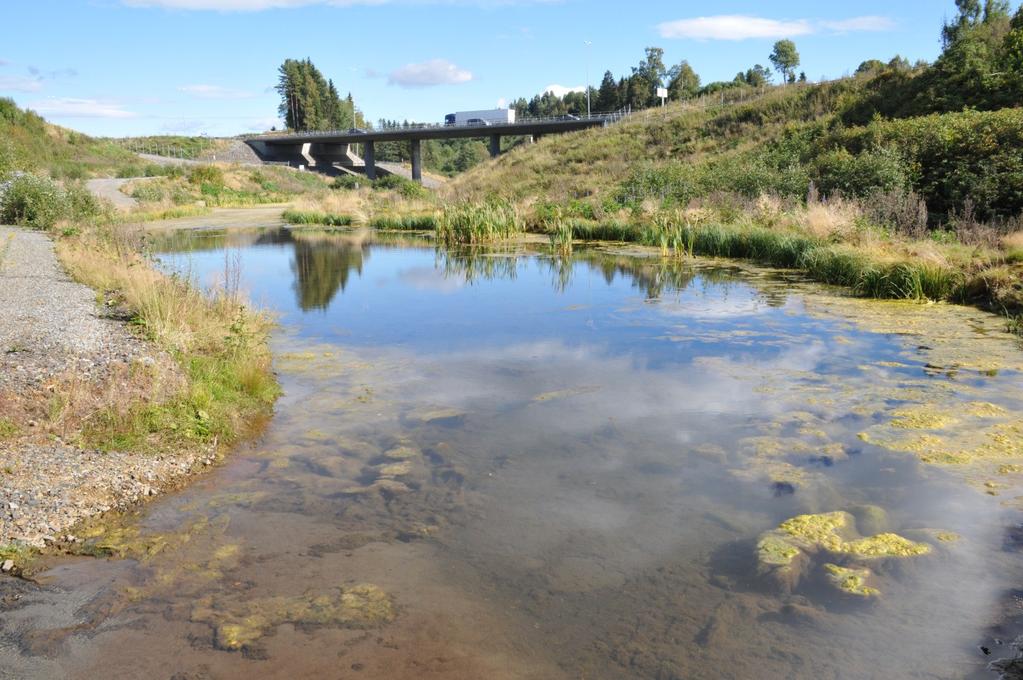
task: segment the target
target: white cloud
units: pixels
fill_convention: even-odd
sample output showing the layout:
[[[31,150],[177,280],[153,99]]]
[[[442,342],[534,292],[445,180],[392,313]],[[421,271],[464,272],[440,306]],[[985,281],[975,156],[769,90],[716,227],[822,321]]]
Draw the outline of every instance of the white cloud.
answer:
[[[193,134],[204,131],[207,126],[203,120],[180,120],[179,121],[169,122],[162,125],[160,131],[173,134]]]
[[[744,15],[717,15],[663,22],[656,27],[661,37],[703,40],[724,40],[737,41],[749,39],[768,39],[787,38],[823,32],[843,33],[850,32],[891,30],[896,25],[891,19],[879,16],[864,16],[838,20],[814,20],[808,19],[780,20]]]
[[[123,109],[120,104],[89,99],[71,98],[51,98],[30,103],[28,107],[45,116],[85,118],[110,118],[119,119],[136,117],[135,113]]]
[[[283,123],[278,117],[262,117],[254,120],[246,124],[246,130],[250,132],[260,132],[267,131],[273,128],[279,128],[283,127]]]
[[[32,78],[17,76],[0,76],[0,92],[6,91],[25,92],[36,92],[42,89],[42,79],[37,77]]]
[[[315,5],[326,5],[338,7],[367,6],[374,6],[392,4],[421,5],[433,5],[437,4],[488,7],[555,2],[560,0],[120,0],[123,4],[133,7],[151,7],[178,10],[236,12],[252,12],[273,9],[287,9]]]
[[[214,85],[200,84],[180,86],[178,90],[203,99],[238,99],[249,98],[255,95],[245,91]]]
[[[391,72],[388,77],[388,83],[410,88],[463,83],[471,81],[473,76],[470,71],[463,69],[444,59],[433,59],[422,63],[410,63]]]
[[[835,21],[821,21],[820,24],[824,28],[837,33],[856,32],[879,32],[893,30],[896,25],[894,21],[888,17],[878,16],[863,16]]]
[[[571,92],[585,92],[585,86],[565,86],[557,84],[551,84],[544,88],[544,93],[549,92],[558,97],[562,97]]]
[[[703,40],[743,40],[751,38],[778,38],[802,35],[812,32],[812,27],[807,20],[781,21],[743,15],[718,15],[665,22],[658,25],[659,34],[665,38],[689,38]]]

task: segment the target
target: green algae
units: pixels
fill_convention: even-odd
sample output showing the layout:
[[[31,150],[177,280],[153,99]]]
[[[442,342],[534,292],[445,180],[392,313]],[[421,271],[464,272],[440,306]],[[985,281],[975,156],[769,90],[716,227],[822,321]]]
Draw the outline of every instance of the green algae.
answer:
[[[391,622],[396,616],[396,609],[392,597],[373,584],[360,584],[355,586],[338,588],[330,594],[320,595],[309,594],[295,597],[280,596],[254,599],[240,602],[209,596],[199,599],[191,611],[191,621],[210,625],[214,631],[216,647],[232,651],[250,648],[276,626],[285,623],[312,626],[331,626],[353,628],[372,628]]]
[[[762,537],[757,544],[758,561],[763,565],[780,566],[784,567],[792,564],[796,557],[800,555],[800,550],[784,539],[774,534],[769,534]]]
[[[798,515],[783,522],[779,525],[778,530],[802,547],[809,548],[820,547],[840,553],[844,542],[837,532],[853,525],[851,514],[841,511],[827,513]]]
[[[909,557],[927,554],[931,552],[931,545],[915,542],[893,533],[882,533],[873,536],[845,543],[841,551],[857,557],[869,559],[887,557]]]
[[[933,550],[929,544],[916,542],[891,532],[883,532],[861,537],[857,532],[857,523],[853,514],[841,510],[824,513],[798,515],[784,521],[775,529],[761,534],[757,544],[758,573],[783,590],[791,592],[799,583],[814,561],[825,556],[842,556],[843,560],[867,562],[884,559],[904,559],[928,554]],[[823,566],[836,587],[857,595],[877,595],[879,590],[866,586],[866,579],[872,573],[861,565],[829,568],[826,561]],[[855,512],[866,519],[862,526],[869,528],[883,526],[888,522],[884,511],[876,506],[860,506]]]
[[[867,580],[873,575],[868,568],[852,568],[844,567],[831,563],[825,563],[823,567],[829,583],[841,592],[859,597],[874,597],[880,595],[880,590],[867,585]]]
[[[891,423],[892,427],[903,429],[943,429],[958,422],[957,418],[949,414],[946,410],[927,405],[900,409],[892,412],[894,417]]]

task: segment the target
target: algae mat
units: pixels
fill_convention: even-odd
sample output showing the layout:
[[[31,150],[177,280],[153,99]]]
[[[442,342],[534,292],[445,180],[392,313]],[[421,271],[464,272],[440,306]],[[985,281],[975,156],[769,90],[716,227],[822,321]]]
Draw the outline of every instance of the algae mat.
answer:
[[[571,261],[528,252],[440,253],[406,239],[320,235],[315,240],[273,230],[234,236],[210,230],[167,239],[164,264],[215,283],[227,261],[240,263],[245,289],[280,317],[274,355],[285,392],[266,435],[187,490],[133,513],[78,530],[68,557],[53,558],[37,583],[1,581],[0,667],[13,677],[133,677],[614,678],[991,678],[987,663],[1015,654],[1009,641],[1023,629],[1017,589],[1023,578],[1023,452],[1020,435],[1023,352],[997,318],[963,307],[859,301],[764,270],[582,251]]]

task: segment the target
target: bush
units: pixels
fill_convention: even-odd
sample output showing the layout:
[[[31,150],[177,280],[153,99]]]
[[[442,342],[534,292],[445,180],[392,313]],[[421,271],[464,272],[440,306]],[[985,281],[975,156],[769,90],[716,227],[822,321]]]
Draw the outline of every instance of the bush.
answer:
[[[343,174],[336,177],[332,184],[332,188],[337,189],[344,189],[348,190],[357,189],[363,186],[369,186],[373,185],[373,181],[365,177],[359,177],[348,174]]]
[[[137,185],[132,191],[131,196],[137,200],[143,202],[158,202],[163,200],[165,196],[163,189],[157,184],[153,182],[144,182]]]
[[[219,167],[211,165],[202,165],[192,168],[189,174],[189,182],[194,185],[199,186],[204,188],[204,193],[206,193],[205,187],[210,187],[210,193],[216,193],[216,189],[223,187],[225,183],[223,171]]]
[[[421,198],[426,195],[426,190],[418,183],[398,175],[391,174],[377,180],[373,184],[373,188],[383,190],[392,189],[396,191],[404,197],[410,199]]]
[[[50,179],[31,174],[23,174],[12,179],[3,195],[0,207],[0,222],[27,226],[39,229],[48,229],[56,222],[64,217],[67,211],[67,207],[64,194],[60,186]]]
[[[0,222],[27,226],[38,229],[48,229],[61,220],[81,220],[90,219],[100,214],[101,208],[95,197],[82,186],[73,184],[64,189],[51,179],[26,173],[16,176],[0,185]]]
[[[854,155],[842,148],[824,154],[817,159],[815,171],[817,185],[823,194],[827,196],[838,194],[861,197],[876,193],[890,192],[907,188],[909,171],[904,160],[899,153],[889,148],[873,149]]]

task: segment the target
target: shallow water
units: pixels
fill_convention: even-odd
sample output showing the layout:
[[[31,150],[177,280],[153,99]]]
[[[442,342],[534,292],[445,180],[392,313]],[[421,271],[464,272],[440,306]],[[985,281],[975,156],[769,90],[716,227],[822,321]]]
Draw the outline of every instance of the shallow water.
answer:
[[[279,314],[281,328],[272,341],[284,394],[265,436],[189,487],[88,536],[89,544],[112,557],[57,560],[36,586],[6,579],[1,589],[0,677],[94,677],[557,678],[983,678],[988,660],[1005,655],[1021,621],[1021,472],[1022,352],[994,317],[966,308],[858,301],[769,272],[719,263],[685,264],[588,249],[567,262],[524,251],[438,255],[429,244],[410,237],[313,235],[276,231],[179,233],[154,244],[167,266],[211,285],[237,271],[250,298]],[[793,515],[853,511],[863,536],[888,530],[928,546],[927,555],[849,562],[849,567],[869,566],[877,596],[857,597],[829,587],[819,554],[811,557],[803,578],[789,590],[757,571],[757,539]],[[887,518],[869,522],[863,506],[883,507]]]

